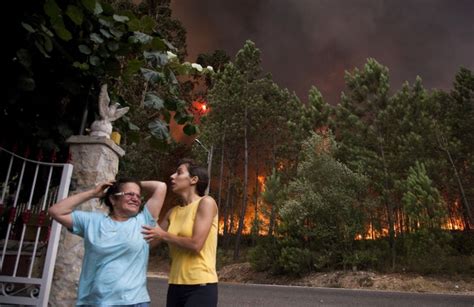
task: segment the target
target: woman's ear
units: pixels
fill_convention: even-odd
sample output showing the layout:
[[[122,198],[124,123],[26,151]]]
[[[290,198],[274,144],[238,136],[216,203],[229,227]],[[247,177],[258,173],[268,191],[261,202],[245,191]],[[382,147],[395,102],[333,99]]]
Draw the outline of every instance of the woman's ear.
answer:
[[[108,196],[107,196],[109,200],[112,205],[113,206],[114,206],[116,201],[116,197],[114,195],[110,195]]]
[[[199,180],[199,177],[198,176],[194,176],[192,177],[191,178],[190,184],[191,183],[193,185],[197,184]]]

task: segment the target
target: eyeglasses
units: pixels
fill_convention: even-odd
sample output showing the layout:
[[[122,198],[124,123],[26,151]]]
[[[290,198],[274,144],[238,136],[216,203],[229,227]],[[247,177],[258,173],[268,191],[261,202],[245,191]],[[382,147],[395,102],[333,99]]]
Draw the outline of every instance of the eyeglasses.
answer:
[[[141,199],[141,195],[138,194],[133,192],[119,192],[114,194],[116,196],[125,196],[126,198],[130,198],[135,197],[139,199]]]

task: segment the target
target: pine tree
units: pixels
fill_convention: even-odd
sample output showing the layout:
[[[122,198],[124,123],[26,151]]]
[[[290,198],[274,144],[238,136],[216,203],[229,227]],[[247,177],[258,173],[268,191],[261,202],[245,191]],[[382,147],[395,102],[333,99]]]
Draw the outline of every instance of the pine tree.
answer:
[[[406,211],[408,222],[408,226],[410,233],[407,237],[406,244],[408,263],[412,265],[414,269],[423,271],[435,269],[439,269],[443,262],[443,258],[449,253],[449,248],[448,243],[450,239],[450,235],[445,231],[441,230],[441,225],[447,218],[447,212],[439,192],[433,185],[432,181],[428,176],[424,164],[417,161],[414,167],[410,167],[408,177],[404,183],[405,187],[405,192],[402,199]]]
[[[345,165],[335,159],[333,155],[337,146],[332,135],[322,136],[313,133],[311,137],[304,142],[299,165],[297,176],[289,182],[284,202],[279,211],[281,218],[281,224],[279,228],[279,234],[285,238],[280,245],[281,251],[279,263],[283,271],[289,271],[302,268],[294,264],[307,265],[294,257],[288,255],[296,255],[305,256],[308,250],[312,255],[312,261],[314,266],[319,269],[326,267],[340,267],[355,253],[354,242],[356,235],[364,232],[364,225],[366,221],[364,203],[367,182],[365,177],[352,171]],[[285,265],[283,260],[291,262]]]

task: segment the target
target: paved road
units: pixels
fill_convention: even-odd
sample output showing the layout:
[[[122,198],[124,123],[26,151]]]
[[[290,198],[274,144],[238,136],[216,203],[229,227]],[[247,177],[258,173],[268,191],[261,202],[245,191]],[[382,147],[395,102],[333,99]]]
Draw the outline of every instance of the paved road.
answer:
[[[474,307],[474,296],[460,295],[430,294],[360,290],[338,289],[280,286],[265,285],[219,283],[219,306],[236,306],[234,307],[259,306],[284,307],[290,306],[294,307],[311,306],[375,306],[379,307],[392,306],[414,306],[418,307],[425,306],[447,306],[451,307],[460,306]],[[167,285],[166,279],[158,278],[148,278],[149,288],[152,301],[151,307],[158,307],[165,306]]]

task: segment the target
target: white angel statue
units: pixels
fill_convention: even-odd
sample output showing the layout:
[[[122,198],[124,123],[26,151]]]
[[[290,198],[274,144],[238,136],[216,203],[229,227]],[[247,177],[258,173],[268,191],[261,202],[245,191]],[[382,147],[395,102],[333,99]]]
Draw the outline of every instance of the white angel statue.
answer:
[[[119,108],[120,105],[118,103],[114,103],[110,105],[110,99],[107,90],[107,84],[102,85],[99,97],[99,111],[101,118],[100,120],[97,120],[92,123],[90,135],[93,136],[104,136],[109,139],[112,132],[112,126],[111,122],[116,120],[121,117],[129,111],[129,107]]]

